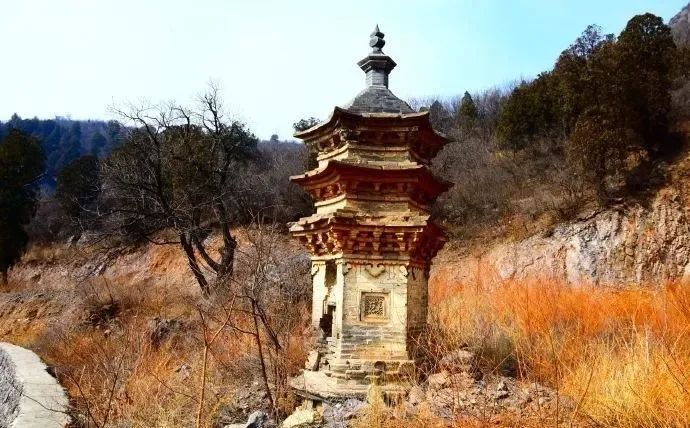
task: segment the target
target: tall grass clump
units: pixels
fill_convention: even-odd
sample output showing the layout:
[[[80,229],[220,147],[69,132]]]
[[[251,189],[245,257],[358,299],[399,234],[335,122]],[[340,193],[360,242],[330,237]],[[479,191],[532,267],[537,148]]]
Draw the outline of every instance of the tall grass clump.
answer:
[[[485,372],[510,372],[522,380],[545,383],[571,399],[573,411],[569,419],[592,422],[600,426],[633,427],[690,426],[690,286],[683,284],[650,285],[643,287],[610,287],[585,284],[572,285],[556,280],[507,280],[489,283],[478,279],[469,283],[460,282],[440,273],[432,278],[430,285],[430,326],[443,350],[466,345],[475,351]]]

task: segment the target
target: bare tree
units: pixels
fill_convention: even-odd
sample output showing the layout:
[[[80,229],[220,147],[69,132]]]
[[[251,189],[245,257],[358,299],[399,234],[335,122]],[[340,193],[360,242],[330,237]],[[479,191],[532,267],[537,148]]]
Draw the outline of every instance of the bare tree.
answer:
[[[224,113],[217,89],[211,85],[210,90],[199,98],[197,107],[189,108],[176,104],[133,107],[115,110],[132,129],[126,136],[122,145],[105,160],[102,167],[104,187],[99,214],[108,218],[109,229],[131,237],[148,240],[157,244],[178,244],[184,250],[191,270],[204,293],[208,293],[212,285],[207,274],[212,273],[221,281],[232,275],[237,242],[232,232],[233,218],[229,203],[230,182],[236,178],[237,165],[251,159],[255,152],[258,140],[241,122],[229,119]],[[212,227],[218,227],[223,243],[215,259],[205,241]],[[162,230],[174,230],[175,238],[159,238]]]
[[[244,332],[253,336],[261,368],[262,379],[271,405],[275,411],[277,406],[276,399],[286,392],[287,379],[290,373],[287,364],[288,341],[295,327],[300,326],[305,322],[299,308],[306,308],[310,293],[309,260],[303,252],[294,250],[283,241],[289,238],[280,233],[276,225],[258,223],[247,232],[248,247],[238,254],[237,274],[232,279],[232,294],[241,304],[241,310],[251,318],[252,330]]]

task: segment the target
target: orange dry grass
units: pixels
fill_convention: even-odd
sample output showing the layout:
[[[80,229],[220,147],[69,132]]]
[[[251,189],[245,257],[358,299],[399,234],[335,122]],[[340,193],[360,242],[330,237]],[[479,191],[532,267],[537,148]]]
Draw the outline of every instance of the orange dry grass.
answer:
[[[113,426],[121,422],[133,427],[167,427],[194,426],[199,393],[203,347],[201,322],[195,308],[202,303],[191,286],[189,290],[134,287],[129,284],[100,281],[90,284],[84,284],[75,297],[62,303],[62,313],[51,309],[57,303],[39,294],[32,301],[26,298],[14,307],[0,311],[0,332],[6,327],[6,339],[34,349],[55,369],[56,374],[67,390],[75,410],[73,417],[79,427]],[[214,411],[233,394],[238,382],[246,382],[251,373],[239,363],[254,355],[253,343],[248,336],[227,331],[220,335],[211,349],[207,370],[206,397],[204,401],[204,426],[212,424]],[[157,347],[151,340],[151,320],[156,317],[179,320],[183,325]],[[115,303],[119,312],[110,320],[99,320],[99,325],[93,325],[89,312]],[[218,329],[223,315],[219,308],[210,307],[206,310],[208,329]],[[29,323],[17,323],[26,318]]]
[[[569,418],[594,422],[599,425],[621,427],[690,426],[690,293],[690,286],[677,284],[653,288],[612,288],[583,285],[574,286],[551,280],[502,281],[489,286],[480,281],[467,285],[437,274],[430,283],[432,319],[446,341],[469,344],[478,350],[487,368],[494,369],[505,366],[507,361],[513,361],[518,375],[524,379],[547,383],[574,401],[574,413]]]
[[[112,283],[104,284],[100,283],[86,289],[80,316],[108,304],[116,304],[120,310],[114,318],[94,328],[89,319],[67,319],[54,331],[48,329],[32,347],[39,350],[42,356],[56,368],[56,373],[67,390],[77,411],[75,416],[83,426],[108,426],[119,421],[127,421],[132,427],[193,425],[197,380],[199,376],[199,362],[202,346],[199,337],[200,328],[194,314],[193,299],[179,290],[137,289],[126,284]],[[184,331],[158,347],[153,345],[149,336],[151,330],[150,321],[155,316],[181,320],[184,324]],[[216,374],[211,370],[211,378],[215,380]]]

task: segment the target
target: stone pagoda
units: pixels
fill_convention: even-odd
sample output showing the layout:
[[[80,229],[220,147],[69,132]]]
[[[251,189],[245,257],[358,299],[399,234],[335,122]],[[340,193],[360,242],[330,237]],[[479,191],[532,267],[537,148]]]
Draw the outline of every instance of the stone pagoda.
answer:
[[[405,391],[405,379],[415,372],[415,340],[426,324],[428,295],[427,284],[431,261],[445,242],[443,232],[430,219],[430,207],[438,195],[448,190],[449,184],[434,177],[429,170],[429,163],[449,140],[432,129],[428,112],[416,112],[388,89],[389,75],[397,64],[382,51],[384,34],[376,27],[370,39],[371,53],[357,63],[366,75],[366,88],[345,106],[335,108],[329,119],[294,135],[304,141],[318,162],[316,168],[290,179],[305,189],[315,201],[316,213],[289,225],[291,234],[303,244],[311,256],[313,285],[312,323],[322,337],[311,353],[304,373],[290,382],[296,392],[313,401],[365,395],[369,384],[377,384],[389,396]]]

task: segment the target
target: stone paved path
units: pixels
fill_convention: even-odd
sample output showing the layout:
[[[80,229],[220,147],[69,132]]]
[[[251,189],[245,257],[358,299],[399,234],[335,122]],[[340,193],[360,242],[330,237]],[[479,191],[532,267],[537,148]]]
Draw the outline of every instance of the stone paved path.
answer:
[[[27,349],[8,343],[0,342],[0,428],[62,428],[70,421],[66,413],[68,406],[68,399],[64,390],[55,379],[46,370],[46,366],[35,353]]]

